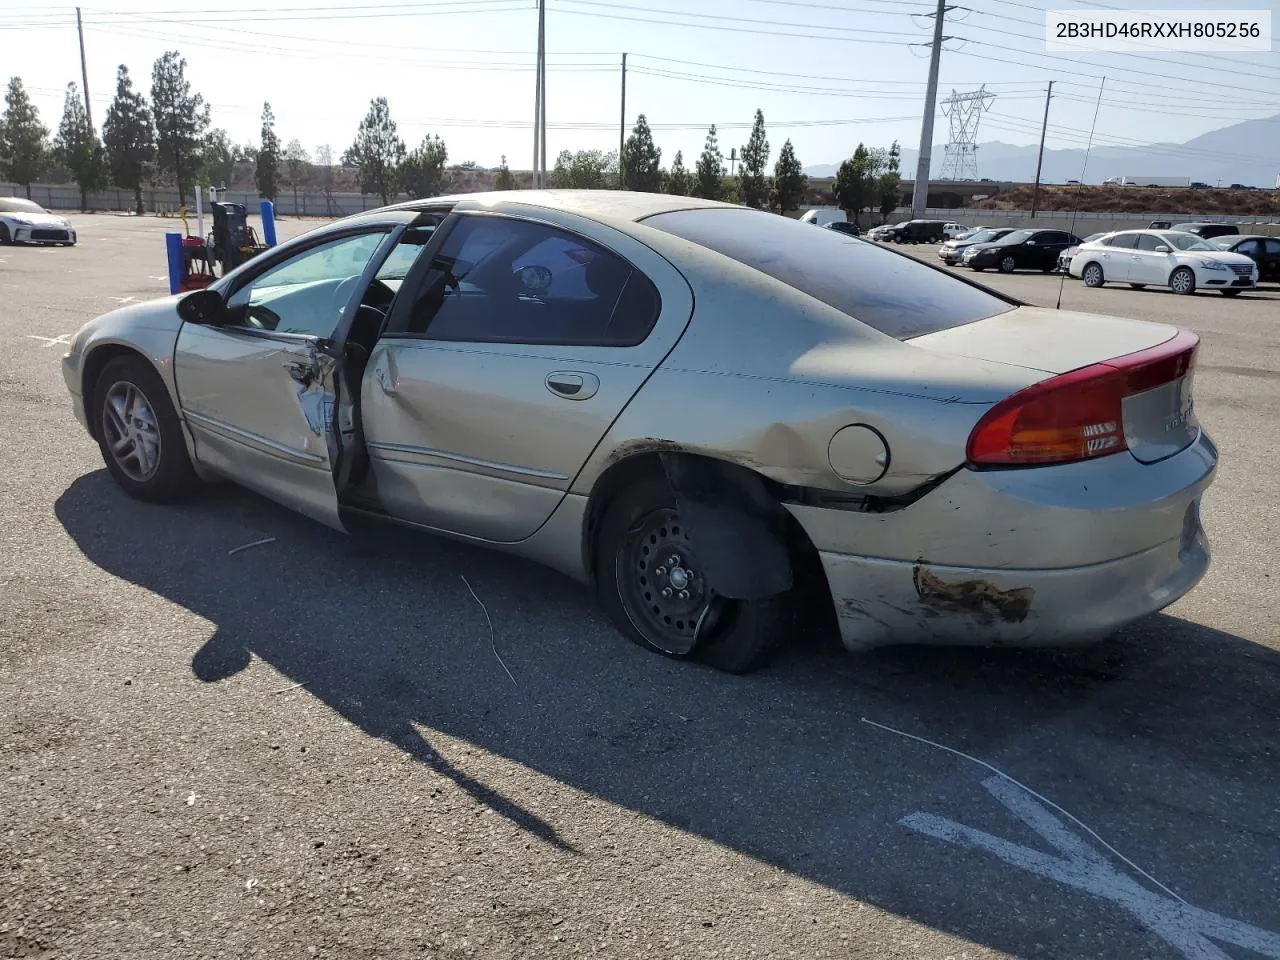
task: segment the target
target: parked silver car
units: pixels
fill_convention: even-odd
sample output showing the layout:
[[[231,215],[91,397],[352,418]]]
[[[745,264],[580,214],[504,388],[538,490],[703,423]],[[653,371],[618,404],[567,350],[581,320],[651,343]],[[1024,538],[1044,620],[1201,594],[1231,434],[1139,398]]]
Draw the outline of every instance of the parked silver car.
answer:
[[[1198,510],[1218,457],[1192,413],[1191,369],[1198,338],[1162,325],[1033,308],[882,247],[761,211],[671,196],[591,191],[481,194],[412,202],[337,221],[267,251],[204,290],[120,309],[90,322],[75,335],[63,366],[75,413],[97,441],[111,475],[129,495],[163,501],[191,491],[197,478],[227,477],[336,528],[356,517],[379,517],[527,556],[593,585],[621,632],[651,649],[741,672],[758,664],[783,640],[798,606],[830,613],[849,649],[912,641],[1023,645],[1091,642],[1175,600],[1198,582],[1210,562]]]

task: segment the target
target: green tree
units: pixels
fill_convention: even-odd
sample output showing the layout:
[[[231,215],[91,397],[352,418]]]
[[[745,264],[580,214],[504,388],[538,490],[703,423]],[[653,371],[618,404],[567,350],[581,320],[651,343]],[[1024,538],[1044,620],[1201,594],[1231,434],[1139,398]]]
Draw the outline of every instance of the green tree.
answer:
[[[204,138],[201,149],[200,171],[197,180],[205,185],[226,186],[234,179],[234,169],[237,157],[236,150],[224,129],[214,128]]]
[[[715,124],[709,128],[703,151],[696,164],[695,173],[694,194],[707,200],[719,200],[724,196],[723,173],[723,156],[719,149]]]
[[[15,76],[10,79],[5,99],[6,109],[0,120],[0,173],[4,178],[23,186],[30,200],[31,183],[41,175],[47,162],[46,138],[50,131],[40,122],[37,108],[31,103],[20,77]]]
[[[623,189],[646,192],[657,192],[661,191],[662,177],[660,166],[661,151],[654,143],[651,131],[644,114],[640,114],[631,134],[624,144],[621,157],[620,168],[623,174]]]
[[[152,69],[151,104],[156,134],[157,162],[160,173],[173,177],[183,202],[190,192],[199,165],[202,142],[209,125],[209,108],[200,94],[192,92],[190,83],[185,76],[186,60],[176,51],[168,51],[155,61]]]
[[[683,161],[682,151],[677,151],[669,171],[664,176],[664,192],[671,195],[682,196],[689,196],[692,190],[692,179]]]
[[[606,189],[615,178],[617,167],[617,154],[615,150],[608,153],[598,150],[570,152],[564,149],[558,156],[551,174],[551,187],[561,189]]]
[[[901,175],[899,170],[900,152],[899,142],[895,140],[886,156],[886,170],[878,177],[877,186],[878,202],[882,223],[886,221],[901,201]]]
[[[359,126],[356,139],[343,158],[344,165],[351,163],[359,168],[361,189],[365,193],[378,194],[386,205],[394,192],[398,168],[405,155],[405,144],[398,135],[396,125],[390,116],[388,102],[384,96],[372,100],[368,112]]]
[[[299,211],[298,188],[306,185],[310,171],[310,156],[300,142],[295,137],[286,145],[283,156],[287,181],[292,190],[295,214]]]
[[[842,162],[838,170],[833,186],[833,195],[835,202],[848,217],[856,221],[860,213],[876,200],[876,157],[860,142],[852,157]]]
[[[155,155],[155,136],[148,104],[142,95],[134,91],[127,67],[121,64],[118,68],[116,94],[108,109],[103,128],[103,140],[112,180],[118,187],[134,190],[136,214],[143,214],[142,186]]]
[[[757,109],[751,133],[748,142],[742,149],[739,176],[739,191],[743,203],[754,208],[763,208],[769,201],[769,184],[765,173],[770,153],[770,147],[765,134],[763,111]]]
[[[54,146],[55,155],[71,172],[79,188],[80,196],[80,208],[82,212],[88,208],[87,193],[101,186],[105,178],[104,154],[100,142],[92,130],[77,83],[72,82],[67,85],[63,114]]]
[[[803,200],[808,181],[801,164],[795,154],[792,143],[789,138],[783,145],[774,169],[774,202],[783,215],[798,208]]]
[[[494,189],[504,191],[517,189],[516,181],[508,166],[506,157],[504,154],[501,159],[501,163],[495,180]]]
[[[447,149],[444,141],[437,135],[425,136],[420,146],[407,153],[400,165],[400,180],[406,192],[413,198],[425,198],[441,195],[446,180],[445,167],[448,157]]]
[[[261,118],[261,145],[257,151],[255,167],[255,182],[260,196],[273,202],[278,193],[281,152],[280,140],[274,129],[274,114],[269,102],[264,102]]]

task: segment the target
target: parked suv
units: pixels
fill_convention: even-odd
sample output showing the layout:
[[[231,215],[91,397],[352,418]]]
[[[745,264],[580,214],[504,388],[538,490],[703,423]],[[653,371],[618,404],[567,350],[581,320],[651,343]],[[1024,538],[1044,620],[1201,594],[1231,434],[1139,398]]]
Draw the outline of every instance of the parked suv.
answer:
[[[941,242],[946,236],[946,221],[921,219],[909,221],[896,230],[891,239],[899,243]]]
[[[1173,231],[1192,233],[1204,239],[1228,235],[1238,235],[1240,231],[1237,225],[1233,224],[1212,222],[1190,222],[1177,224],[1172,227]]]

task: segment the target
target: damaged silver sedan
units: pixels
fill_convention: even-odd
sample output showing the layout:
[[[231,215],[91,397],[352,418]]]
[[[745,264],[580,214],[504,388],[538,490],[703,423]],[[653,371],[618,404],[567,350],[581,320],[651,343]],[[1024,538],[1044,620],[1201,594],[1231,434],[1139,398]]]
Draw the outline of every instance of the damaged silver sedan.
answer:
[[[1191,390],[1197,336],[1157,324],[1033,308],[884,248],[768,213],[679,197],[595,191],[482,194],[412,202],[341,220],[273,248],[201,291],[120,309],[88,323],[74,338],[63,366],[76,414],[98,443],[112,476],[129,495],[160,502],[188,493],[201,479],[228,478],[336,528],[373,517],[518,553],[590,584],[620,630],[647,648],[740,672],[758,665],[789,636],[798,609],[829,614],[850,650],[903,642],[1027,645],[1089,643],[1171,603],[1196,585],[1210,562],[1198,508],[1218,455],[1194,417]]]

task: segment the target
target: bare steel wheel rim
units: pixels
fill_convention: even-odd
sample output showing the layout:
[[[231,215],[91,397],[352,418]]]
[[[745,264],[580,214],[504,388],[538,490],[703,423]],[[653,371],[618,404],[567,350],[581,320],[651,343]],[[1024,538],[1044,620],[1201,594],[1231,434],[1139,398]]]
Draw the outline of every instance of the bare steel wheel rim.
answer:
[[[145,394],[135,385],[126,381],[119,381],[109,389],[104,400],[102,412],[102,429],[107,448],[116,464],[125,475],[137,482],[145,482],[154,476],[160,463],[161,440],[158,422],[151,404]]]
[[[1175,272],[1171,280],[1171,285],[1174,291],[1178,293],[1183,293],[1189,290],[1193,281],[1191,274],[1185,270],[1180,270]]]
[[[687,531],[675,510],[663,509],[647,515],[627,535],[617,555],[617,583],[624,610],[634,626],[654,646],[670,655],[685,656],[692,651],[699,638],[708,632],[708,614],[714,594],[707,586],[692,548]]]

